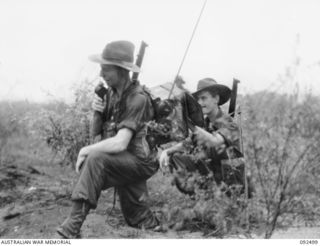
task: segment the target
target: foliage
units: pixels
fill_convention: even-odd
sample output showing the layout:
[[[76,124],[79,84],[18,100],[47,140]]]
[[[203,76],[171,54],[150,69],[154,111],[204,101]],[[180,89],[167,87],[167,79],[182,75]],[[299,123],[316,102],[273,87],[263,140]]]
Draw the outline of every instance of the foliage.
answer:
[[[12,109],[12,105],[10,103],[6,102],[1,102],[0,109],[0,116],[1,114],[0,121],[0,165],[2,161],[2,152],[4,147],[7,143],[8,139],[19,132],[20,132],[21,128],[21,126],[17,118],[17,114],[14,113]]]
[[[81,86],[75,89],[75,101],[71,104],[67,104],[63,102],[56,102],[56,108],[42,109],[35,118],[34,115],[30,115],[28,119],[29,124],[33,125],[33,129],[38,133],[40,132],[41,136],[52,150],[62,158],[60,163],[63,165],[73,165],[75,162],[80,149],[84,146],[90,144],[90,130],[91,108],[92,89],[90,83],[84,81]],[[34,119],[30,123],[30,118]]]
[[[7,119],[5,120],[1,120],[0,123],[0,159],[2,155],[2,150],[3,148],[6,144],[9,138],[15,132],[16,132],[18,128],[16,127],[18,126],[16,120],[14,119],[7,120]]]
[[[163,216],[163,222],[166,228],[170,228],[176,230],[182,230],[201,231],[207,237],[216,237],[221,238],[232,235],[241,234],[246,234],[246,229],[247,205],[245,195],[240,192],[241,187],[237,186],[233,186],[229,187],[223,183],[221,185],[217,185],[213,177],[212,173],[207,176],[203,176],[197,172],[189,175],[188,179],[186,181],[188,185],[195,188],[195,194],[190,196],[182,195],[178,196],[173,200],[168,201],[162,210]],[[257,211],[254,207],[250,213],[255,216],[253,213]]]
[[[247,97],[244,104],[245,119],[243,123],[244,133],[244,145],[246,157],[251,174],[255,181],[260,206],[264,207],[266,229],[265,234],[265,238],[270,238],[273,232],[277,226],[292,225],[293,222],[315,222],[320,215],[318,207],[319,202],[319,193],[320,183],[317,178],[320,171],[319,163],[320,129],[320,109],[315,105],[319,105],[319,98],[308,95],[299,103],[297,95],[281,95],[267,92]]]

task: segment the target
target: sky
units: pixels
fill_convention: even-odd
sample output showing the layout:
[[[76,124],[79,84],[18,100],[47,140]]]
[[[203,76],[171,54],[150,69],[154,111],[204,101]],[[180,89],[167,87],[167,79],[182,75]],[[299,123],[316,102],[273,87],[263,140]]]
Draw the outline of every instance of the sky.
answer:
[[[100,66],[89,61],[87,56],[101,52],[107,43],[117,40],[129,40],[134,43],[137,53],[142,40],[148,44],[140,76],[141,83],[151,87],[171,81],[175,78],[194,27],[204,2],[199,0],[34,0],[0,0],[0,100],[15,100],[44,101],[54,99],[72,100],[73,88],[88,80],[96,84]],[[297,83],[301,91],[309,91],[320,96],[320,34],[318,26],[320,22],[320,0],[207,0],[206,5],[180,73],[186,82],[186,87],[192,91],[196,89],[197,81],[206,77],[211,77],[221,83],[231,87],[233,78],[240,79],[239,93],[251,93],[266,89],[273,91],[285,92],[295,90]]]

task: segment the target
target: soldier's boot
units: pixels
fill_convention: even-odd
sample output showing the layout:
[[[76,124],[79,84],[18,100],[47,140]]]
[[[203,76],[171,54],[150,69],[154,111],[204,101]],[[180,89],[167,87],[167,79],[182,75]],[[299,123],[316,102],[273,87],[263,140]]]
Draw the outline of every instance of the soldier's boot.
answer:
[[[71,238],[69,239],[75,238],[79,238],[80,236],[80,229],[88,213],[89,213],[90,207],[89,203],[86,202],[82,200],[78,200],[80,201],[75,201],[71,202],[73,203],[70,215],[69,216],[57,229],[57,233],[64,238]]]

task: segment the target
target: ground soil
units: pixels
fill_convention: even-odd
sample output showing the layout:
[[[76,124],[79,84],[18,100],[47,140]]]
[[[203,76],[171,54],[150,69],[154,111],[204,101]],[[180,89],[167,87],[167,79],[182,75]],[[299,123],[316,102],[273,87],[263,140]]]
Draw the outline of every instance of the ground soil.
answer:
[[[0,229],[0,238],[60,238],[56,233],[56,229],[68,215],[71,206],[70,197],[72,187],[77,178],[75,172],[69,167],[63,167],[56,164],[52,165],[40,162],[36,164],[26,165],[23,163],[13,163],[1,165],[0,180],[0,216],[1,220]],[[82,228],[82,237],[85,238],[203,238],[202,233],[198,232],[177,232],[173,231],[161,232],[156,232],[148,230],[140,230],[127,226],[121,214],[118,202],[113,209],[113,189],[109,189],[101,194],[98,207],[89,214]]]

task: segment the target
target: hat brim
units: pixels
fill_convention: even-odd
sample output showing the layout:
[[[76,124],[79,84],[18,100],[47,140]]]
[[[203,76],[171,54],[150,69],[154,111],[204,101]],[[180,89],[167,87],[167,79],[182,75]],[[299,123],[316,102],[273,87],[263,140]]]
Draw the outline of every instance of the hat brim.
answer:
[[[201,92],[208,91],[216,92],[220,97],[220,99],[218,105],[222,105],[227,102],[230,98],[231,94],[231,92],[230,88],[224,85],[218,84],[214,84],[216,85],[212,85],[199,90],[191,94],[196,98],[197,98]]]
[[[118,66],[130,71],[139,73],[141,71],[139,67],[136,65],[132,63],[121,61],[110,61],[103,58],[102,57],[100,54],[95,54],[97,55],[93,55],[89,56],[89,60],[90,60],[97,63],[102,64],[109,65],[113,65]]]

